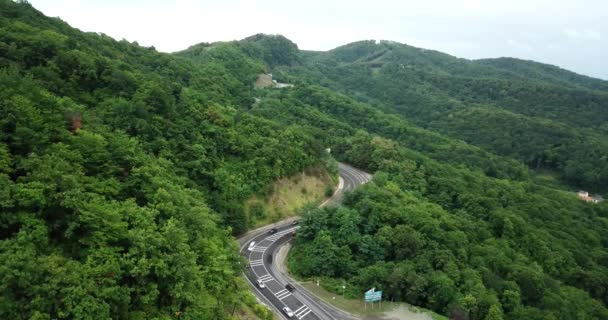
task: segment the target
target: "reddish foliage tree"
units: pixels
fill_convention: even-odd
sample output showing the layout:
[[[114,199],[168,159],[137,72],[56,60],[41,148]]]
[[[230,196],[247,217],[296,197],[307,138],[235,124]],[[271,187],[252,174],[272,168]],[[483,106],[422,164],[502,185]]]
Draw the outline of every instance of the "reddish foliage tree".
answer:
[[[82,126],[82,121],[80,116],[74,115],[72,118],[72,124],[71,128],[73,133],[75,133],[79,131]]]

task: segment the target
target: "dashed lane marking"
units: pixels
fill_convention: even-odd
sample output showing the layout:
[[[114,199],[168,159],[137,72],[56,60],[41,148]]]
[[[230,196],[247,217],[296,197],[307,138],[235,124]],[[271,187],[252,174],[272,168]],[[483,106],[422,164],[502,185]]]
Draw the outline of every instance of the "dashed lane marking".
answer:
[[[307,305],[302,305],[301,307],[297,309],[294,313],[298,319],[302,319],[304,317],[309,313],[311,312],[311,309],[306,306]]]
[[[250,250],[250,251],[257,252],[264,252],[267,248],[268,247],[255,246],[255,247]]]
[[[249,263],[250,266],[262,266],[263,264],[263,260],[261,259],[259,260],[251,260]]]
[[[295,228],[291,228],[274,234],[270,236],[265,238],[265,240],[269,240],[273,242],[277,240],[286,234],[287,234],[294,231],[292,230],[295,230]]]
[[[263,276],[262,276],[258,278],[260,280],[265,283],[266,282],[273,281],[274,279],[273,277],[268,274]]]
[[[308,311],[303,314],[299,316],[299,319],[302,319],[303,318],[311,312],[313,311],[309,309]]]
[[[275,296],[280,300],[281,300],[291,295],[291,294],[288,290],[284,289],[280,291],[276,293],[275,292]]]

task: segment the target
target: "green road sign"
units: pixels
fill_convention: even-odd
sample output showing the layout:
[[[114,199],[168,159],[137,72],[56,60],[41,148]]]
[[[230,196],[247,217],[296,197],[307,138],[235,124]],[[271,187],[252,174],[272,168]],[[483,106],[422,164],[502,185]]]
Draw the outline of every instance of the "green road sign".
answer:
[[[365,293],[365,301],[368,302],[373,302],[380,301],[382,298],[382,291],[371,291],[371,290]]]

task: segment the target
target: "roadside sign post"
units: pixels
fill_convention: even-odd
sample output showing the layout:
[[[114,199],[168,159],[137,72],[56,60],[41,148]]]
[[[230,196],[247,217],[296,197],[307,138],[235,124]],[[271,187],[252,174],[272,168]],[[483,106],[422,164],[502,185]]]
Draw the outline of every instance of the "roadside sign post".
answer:
[[[366,305],[367,305],[367,302],[371,302],[372,304],[371,306],[373,310],[373,307],[374,306],[373,302],[380,302],[380,306],[381,308],[382,292],[383,291],[376,291],[375,288],[373,288],[365,292],[364,297]]]

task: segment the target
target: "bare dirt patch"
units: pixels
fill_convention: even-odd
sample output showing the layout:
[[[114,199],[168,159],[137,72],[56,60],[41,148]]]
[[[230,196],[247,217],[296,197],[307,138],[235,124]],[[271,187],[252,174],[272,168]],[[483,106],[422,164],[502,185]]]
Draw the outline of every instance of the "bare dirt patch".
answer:
[[[397,306],[393,309],[384,313],[385,314],[374,316],[369,316],[362,319],[366,320],[433,320],[432,316],[427,313],[417,311],[410,307],[402,304]]]
[[[260,74],[254,84],[254,87],[257,88],[265,88],[272,87],[274,86],[274,82],[272,80],[272,75],[270,74]]]

